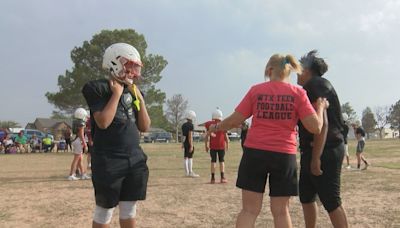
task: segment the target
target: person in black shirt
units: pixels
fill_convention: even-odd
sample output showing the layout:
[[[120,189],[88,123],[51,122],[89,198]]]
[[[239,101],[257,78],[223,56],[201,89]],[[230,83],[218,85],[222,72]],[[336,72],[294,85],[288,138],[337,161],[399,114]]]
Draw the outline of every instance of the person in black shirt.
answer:
[[[317,213],[318,209],[315,201],[317,194],[325,209],[329,214],[330,219],[334,227],[348,227],[347,217],[344,209],[341,204],[340,189],[340,181],[341,167],[344,155],[343,119],[342,118],[340,102],[334,88],[331,83],[321,76],[329,69],[323,58],[317,57],[317,51],[313,50],[300,59],[304,69],[303,73],[298,75],[298,84],[303,86],[312,104],[320,97],[326,98],[329,103],[329,108],[325,111],[323,128],[320,134],[314,135],[307,131],[301,123],[299,123],[300,150],[301,152],[301,166],[299,184],[299,194],[302,205],[306,227],[316,227]]]
[[[350,158],[348,148],[348,144],[347,137],[348,139],[349,126],[347,124],[348,119],[348,115],[345,113],[342,114],[342,115],[344,123],[343,124],[343,129],[342,133],[344,138],[345,154],[346,159],[347,163],[346,169],[350,169],[351,167],[350,162]]]
[[[247,135],[247,130],[248,132],[249,125],[247,121],[245,121],[240,125],[241,131],[240,137],[241,139],[241,146],[243,150],[244,143],[246,139]]]
[[[365,165],[363,169],[364,170],[366,170],[368,168],[369,164],[363,154],[365,145],[365,131],[361,125],[361,121],[360,120],[356,120],[352,125],[354,132],[355,136],[357,140],[356,154],[357,158],[357,169],[361,169],[361,161],[363,161]]]
[[[133,82],[139,77],[142,65],[138,51],[131,45],[123,43],[116,43],[106,49],[103,58],[103,68],[109,71],[109,78],[87,82],[84,86],[82,92],[90,109],[93,142],[92,165],[92,180],[95,194],[96,206],[93,219],[93,227],[109,227],[114,208],[119,204],[119,220],[121,227],[135,227],[136,205],[136,200],[144,200],[146,196],[147,184],[149,173],[146,162],[147,158],[139,144],[140,138],[140,133],[148,130],[151,123],[142,94]]]
[[[182,147],[184,151],[184,161],[185,175],[188,177],[199,177],[199,175],[193,172],[193,156],[194,152],[193,137],[193,133],[194,129],[193,122],[196,117],[196,115],[194,111],[190,110],[186,113],[186,116],[187,122],[182,125],[182,135],[183,137],[182,142]]]

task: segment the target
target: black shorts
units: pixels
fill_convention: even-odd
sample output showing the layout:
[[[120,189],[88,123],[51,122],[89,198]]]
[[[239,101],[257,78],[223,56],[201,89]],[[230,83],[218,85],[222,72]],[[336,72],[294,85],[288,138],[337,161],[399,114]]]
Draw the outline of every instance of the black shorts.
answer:
[[[87,142],[87,150],[85,151],[86,153],[91,154],[93,151],[93,146],[90,146]]]
[[[193,158],[193,155],[195,150],[193,146],[193,150],[191,153],[190,150],[190,145],[188,145],[184,144],[184,158]]]
[[[217,159],[217,154],[218,156],[218,161],[221,162],[219,163],[224,162],[225,150],[210,150],[211,161],[212,163],[216,163]]]
[[[356,151],[358,153],[362,153],[364,150],[365,145],[365,141],[364,140],[360,140],[359,142],[358,140]]]
[[[324,207],[328,212],[332,212],[341,205],[340,188],[341,167],[344,156],[344,144],[334,148],[325,149],[321,157],[321,169],[324,173],[320,176],[315,176],[310,173],[311,151],[306,151],[302,152],[299,186],[300,199],[301,203],[310,203],[315,202],[317,193],[320,200]]]
[[[96,155],[98,156],[92,156],[92,181],[95,193],[96,206],[97,205],[104,208],[112,208],[118,205],[119,201],[132,201],[143,200],[146,198],[147,184],[149,175],[149,171],[145,159],[135,164],[131,164],[129,158],[119,158]]]
[[[264,193],[267,179],[269,178],[269,196],[273,197],[282,196],[294,196],[298,195],[297,167],[295,154],[289,154],[255,149],[244,147],[244,152],[240,163],[236,185],[238,187],[242,189],[260,193]]]

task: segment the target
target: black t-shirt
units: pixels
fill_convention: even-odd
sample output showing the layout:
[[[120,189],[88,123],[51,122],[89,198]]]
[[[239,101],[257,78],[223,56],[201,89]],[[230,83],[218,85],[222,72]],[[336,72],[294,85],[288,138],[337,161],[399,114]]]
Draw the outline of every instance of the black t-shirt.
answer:
[[[349,129],[348,125],[345,123],[343,125],[343,129],[342,133],[344,138],[344,144],[348,144],[348,141],[347,141]]]
[[[184,144],[189,145],[189,140],[188,135],[189,137],[189,132],[194,130],[194,127],[192,123],[191,122],[187,122],[182,125],[182,134],[185,138]]]
[[[79,127],[80,128],[85,127],[85,122],[83,120],[79,119],[73,119],[72,126],[72,133],[76,135],[78,134]]]
[[[332,148],[337,146],[341,144],[344,140],[342,132],[344,123],[341,112],[341,106],[337,95],[335,90],[331,84],[327,79],[317,76],[310,79],[303,87],[307,92],[308,97],[311,103],[315,102],[320,96],[328,99],[329,103],[329,108],[327,109],[328,121],[328,131],[326,141],[325,148]],[[313,140],[313,135],[305,129],[301,122],[299,121],[300,148],[302,151],[311,149],[311,143]]]
[[[125,87],[118,104],[117,110],[115,116],[110,125],[106,129],[102,129],[97,126],[96,122],[92,120],[92,131],[94,155],[103,155],[121,157],[129,157],[133,158],[133,163],[142,160],[145,156],[139,145],[140,139],[139,131],[136,125],[137,113],[132,103],[135,98],[130,94],[129,90]],[[112,94],[108,80],[104,79],[92,81],[85,84],[82,90],[82,92],[90,109],[91,117],[94,120],[92,114],[98,111],[102,111],[107,104]]]

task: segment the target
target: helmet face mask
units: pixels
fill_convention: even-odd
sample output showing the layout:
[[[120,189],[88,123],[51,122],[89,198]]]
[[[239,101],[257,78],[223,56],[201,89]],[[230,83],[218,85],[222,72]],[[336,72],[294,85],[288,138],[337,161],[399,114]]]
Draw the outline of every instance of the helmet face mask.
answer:
[[[140,77],[141,70],[142,64],[139,52],[132,46],[128,44],[124,43],[117,43],[113,44],[106,49],[103,58],[103,68],[108,70],[113,79],[117,80],[118,82],[126,84],[132,84],[135,77]]]

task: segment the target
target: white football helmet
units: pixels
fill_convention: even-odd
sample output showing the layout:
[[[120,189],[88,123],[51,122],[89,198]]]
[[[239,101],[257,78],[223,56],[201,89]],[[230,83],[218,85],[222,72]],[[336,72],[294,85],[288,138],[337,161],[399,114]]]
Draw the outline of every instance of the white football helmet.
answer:
[[[360,120],[356,120],[354,123],[354,125],[358,126],[359,127],[362,125]]]
[[[87,111],[83,108],[79,108],[75,110],[74,114],[74,118],[86,121],[88,115]]]
[[[349,118],[349,117],[346,113],[342,113],[342,117],[345,123],[346,122],[347,122]]]
[[[196,117],[196,113],[194,111],[190,110],[188,111],[187,111],[186,115],[186,119],[188,119],[192,121],[194,121],[194,120]]]
[[[215,119],[222,120],[223,115],[222,111],[218,108],[212,113],[212,119]]]
[[[103,60],[102,67],[110,72],[113,77],[118,81],[123,82],[121,77],[124,77],[124,65],[121,63],[122,57],[129,61],[131,61],[138,65],[143,66],[140,55],[136,48],[131,45],[124,43],[115,43],[108,47],[105,51],[103,56]]]

